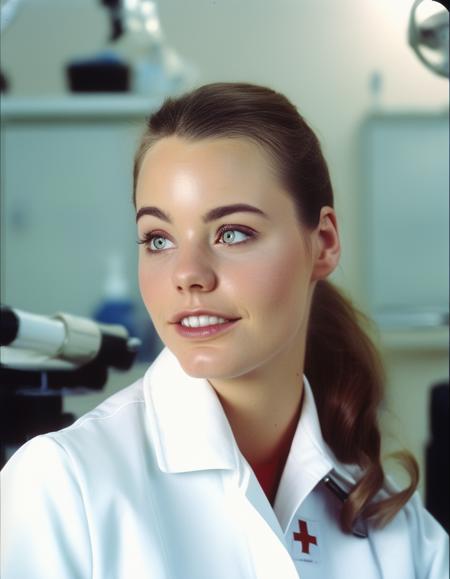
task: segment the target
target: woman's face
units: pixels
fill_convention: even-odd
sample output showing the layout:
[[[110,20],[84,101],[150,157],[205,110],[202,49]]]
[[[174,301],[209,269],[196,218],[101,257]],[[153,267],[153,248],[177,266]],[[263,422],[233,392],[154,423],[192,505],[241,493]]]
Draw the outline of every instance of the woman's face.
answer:
[[[303,346],[312,287],[312,258],[304,241],[309,232],[301,229],[296,217],[294,203],[277,179],[264,152],[250,140],[225,138],[191,141],[171,136],[158,141],[145,155],[137,181],[136,201],[138,236],[148,241],[139,246],[139,283],[143,300],[161,340],[175,355],[186,372],[191,376],[207,378],[235,378],[260,369],[287,351],[300,352]],[[224,331],[205,337],[188,337],[181,335],[172,320],[180,311],[200,309],[221,313],[228,319],[239,319]],[[228,214],[207,216],[211,211],[236,204],[245,204],[255,211],[232,211]],[[170,221],[153,214],[149,208],[156,208],[165,214]]]

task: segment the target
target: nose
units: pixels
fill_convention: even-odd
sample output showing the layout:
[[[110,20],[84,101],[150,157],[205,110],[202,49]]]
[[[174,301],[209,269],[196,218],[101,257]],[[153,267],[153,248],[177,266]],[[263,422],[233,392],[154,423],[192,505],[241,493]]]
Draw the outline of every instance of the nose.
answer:
[[[178,291],[183,293],[193,291],[207,292],[213,290],[217,284],[217,277],[210,259],[204,254],[199,251],[190,251],[180,253],[173,272],[173,281]]]

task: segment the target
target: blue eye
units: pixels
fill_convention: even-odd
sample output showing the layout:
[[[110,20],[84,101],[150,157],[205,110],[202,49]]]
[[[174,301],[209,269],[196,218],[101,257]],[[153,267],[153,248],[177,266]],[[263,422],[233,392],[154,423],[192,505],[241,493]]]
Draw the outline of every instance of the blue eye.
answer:
[[[149,246],[152,251],[157,251],[165,249],[167,249],[166,245],[169,240],[161,235],[157,235],[152,237],[149,242]],[[152,248],[152,244],[153,242],[154,246]]]
[[[229,226],[221,229],[220,237],[223,239],[226,245],[235,245],[245,243],[255,235],[250,231],[244,231],[243,229]]]
[[[168,240],[165,236],[158,233],[146,233],[144,238],[138,241],[138,244],[143,244],[150,253],[156,253],[166,249],[168,249],[167,244]]]

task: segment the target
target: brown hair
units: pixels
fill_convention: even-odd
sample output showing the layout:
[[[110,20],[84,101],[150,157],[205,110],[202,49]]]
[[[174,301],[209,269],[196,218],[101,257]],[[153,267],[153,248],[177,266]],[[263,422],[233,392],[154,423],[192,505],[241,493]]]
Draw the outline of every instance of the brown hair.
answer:
[[[385,483],[380,453],[381,439],[377,417],[379,405],[382,399],[385,376],[380,356],[363,327],[369,320],[362,312],[358,311],[337,287],[327,280],[319,280],[314,291],[309,319],[304,371],[313,388],[324,439],[340,462],[362,466],[363,474],[345,502],[342,510],[341,523],[344,530],[350,531],[357,517],[362,514],[381,526],[387,523],[407,501],[417,487],[418,467],[413,457],[405,452],[398,455],[411,477],[411,485],[399,492],[390,491],[387,498],[376,501],[372,500]],[[215,83],[203,86],[178,98],[169,99],[149,118],[147,128],[135,157],[133,197],[134,203],[137,178],[144,155],[155,142],[164,137],[175,135],[192,140],[217,137],[246,138],[263,147],[273,159],[282,183],[294,200],[299,221],[302,225],[312,229],[317,227],[322,206],[334,206],[333,193],[328,169],[317,137],[294,106],[282,95],[266,87],[243,83]]]

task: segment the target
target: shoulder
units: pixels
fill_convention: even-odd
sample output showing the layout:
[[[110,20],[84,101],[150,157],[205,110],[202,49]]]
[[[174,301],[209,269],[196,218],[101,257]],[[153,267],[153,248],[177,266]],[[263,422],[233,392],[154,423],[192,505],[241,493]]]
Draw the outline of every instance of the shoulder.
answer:
[[[2,479],[19,477],[23,480],[29,477],[45,477],[45,472],[61,470],[86,481],[90,477],[105,471],[105,476],[119,461],[126,462],[132,460],[133,450],[149,443],[146,426],[146,412],[142,386],[143,378],[140,379],[105,400],[95,408],[78,419],[71,425],[63,429],[34,437],[19,448],[6,464],[2,472]]]
[[[136,411],[139,406],[144,404],[143,385],[143,378],[141,377],[130,385],[120,390],[107,398],[96,407],[79,418],[71,425],[57,432],[68,433],[72,431],[85,428],[90,422],[98,425],[103,421],[113,420],[118,414]]]
[[[391,546],[397,545],[395,557],[400,558],[402,552],[409,552],[413,563],[415,573],[418,578],[437,579],[448,579],[449,553],[449,537],[445,530],[440,524],[426,509],[417,490],[409,500],[389,523],[378,532],[388,541]]]
[[[397,513],[389,523],[380,527],[368,524],[370,540],[373,542],[375,551],[384,555],[383,563],[387,568],[391,565],[394,570],[401,564],[405,569],[410,568],[410,574],[406,573],[405,576],[414,576],[420,579],[447,579],[449,562],[449,538],[447,532],[439,523],[426,509],[417,490]],[[336,462],[334,472],[338,480],[346,490],[350,490],[363,475],[363,471],[359,466],[344,464]],[[391,476],[386,475],[383,487],[374,498],[375,502],[389,498],[402,490]]]
[[[445,530],[440,524],[426,509],[418,492],[416,491],[400,512],[403,515],[404,521],[413,539],[418,541],[417,546],[421,545],[422,549],[434,551],[440,547],[444,547],[448,557],[448,535]]]
[[[145,417],[145,402],[143,392],[143,379],[141,378],[129,386],[124,388],[106,399],[96,407],[79,418],[68,427],[44,436],[49,436],[64,447],[75,451],[80,444],[89,444],[84,450],[97,443],[104,443],[109,440],[118,442],[126,436],[138,433],[137,427]]]
[[[136,459],[134,453],[139,453],[145,437],[143,427],[145,408],[141,379],[107,399],[67,428],[34,437],[16,451],[1,471],[1,505],[3,537],[1,543],[3,568],[7,577],[58,577],[62,579],[91,576],[92,564],[92,527],[93,521],[103,521],[108,511],[107,505],[120,493],[125,496],[128,490],[134,491],[127,478]]]

